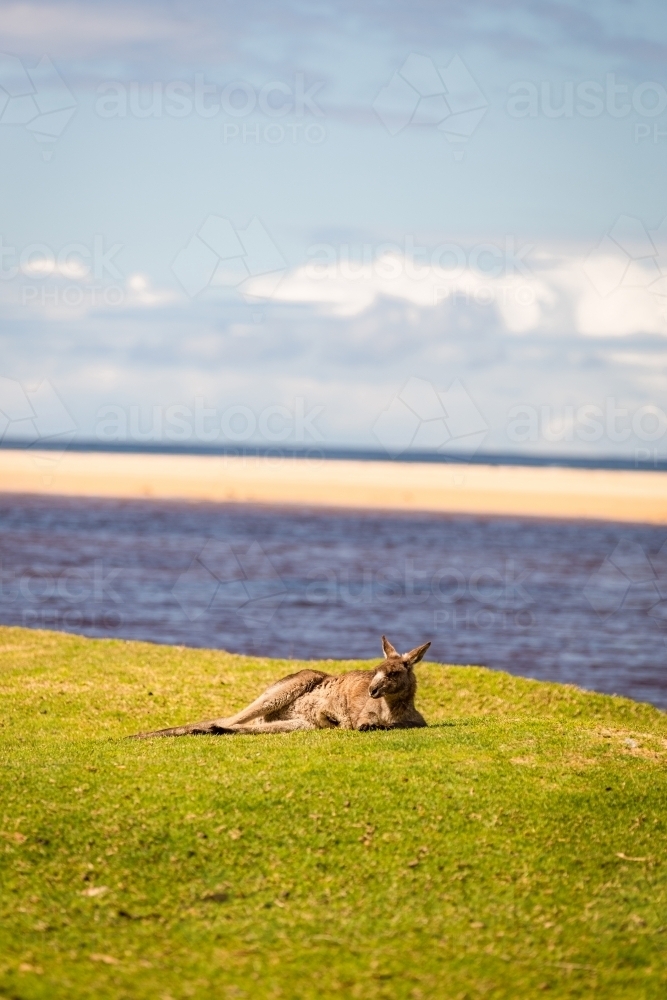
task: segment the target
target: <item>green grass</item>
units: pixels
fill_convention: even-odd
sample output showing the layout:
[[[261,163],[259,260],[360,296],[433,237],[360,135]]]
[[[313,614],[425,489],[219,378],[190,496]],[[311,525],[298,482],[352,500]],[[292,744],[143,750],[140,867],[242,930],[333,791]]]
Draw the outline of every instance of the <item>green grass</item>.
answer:
[[[16,1000],[262,998],[506,998],[512,1000],[540,997],[661,998],[667,995],[667,883],[664,859],[667,812],[667,717],[649,706],[471,667],[419,666],[418,706],[432,725],[426,730],[362,733],[327,731],[279,736],[122,741],[126,733],[232,712],[295,664],[203,651],[0,628],[0,672],[2,775],[0,794],[0,997]],[[325,669],[343,671],[359,664],[326,662]]]

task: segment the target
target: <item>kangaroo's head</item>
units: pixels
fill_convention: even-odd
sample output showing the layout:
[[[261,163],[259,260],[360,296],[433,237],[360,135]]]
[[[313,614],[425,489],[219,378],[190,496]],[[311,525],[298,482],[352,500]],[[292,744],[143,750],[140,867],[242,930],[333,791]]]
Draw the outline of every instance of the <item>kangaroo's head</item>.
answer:
[[[386,638],[382,635],[382,645],[385,657],[384,661],[378,665],[369,687],[369,693],[372,698],[377,699],[384,697],[408,697],[413,696],[416,688],[416,680],[413,669],[414,665],[421,660],[432,643],[428,642],[404,654],[400,654]]]

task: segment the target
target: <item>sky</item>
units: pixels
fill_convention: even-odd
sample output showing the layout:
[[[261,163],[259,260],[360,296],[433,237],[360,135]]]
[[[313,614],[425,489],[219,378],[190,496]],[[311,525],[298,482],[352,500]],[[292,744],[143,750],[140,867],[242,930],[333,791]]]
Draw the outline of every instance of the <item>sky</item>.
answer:
[[[394,458],[409,450],[627,457],[647,461],[667,459],[667,12],[661,2],[533,2],[526,0],[289,3],[5,1],[0,9],[0,438],[166,444],[379,449]]]

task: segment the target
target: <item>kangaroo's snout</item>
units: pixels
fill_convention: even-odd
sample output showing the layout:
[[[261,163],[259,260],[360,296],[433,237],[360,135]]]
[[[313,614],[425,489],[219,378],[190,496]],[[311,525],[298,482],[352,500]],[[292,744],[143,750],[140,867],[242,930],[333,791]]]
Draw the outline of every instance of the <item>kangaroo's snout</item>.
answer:
[[[404,693],[410,685],[410,675],[408,669],[401,664],[397,664],[385,669],[378,670],[373,677],[369,686],[369,696],[373,699],[396,696]]]
[[[386,676],[381,673],[376,673],[369,686],[369,694],[371,698],[378,699],[382,697],[386,687]]]

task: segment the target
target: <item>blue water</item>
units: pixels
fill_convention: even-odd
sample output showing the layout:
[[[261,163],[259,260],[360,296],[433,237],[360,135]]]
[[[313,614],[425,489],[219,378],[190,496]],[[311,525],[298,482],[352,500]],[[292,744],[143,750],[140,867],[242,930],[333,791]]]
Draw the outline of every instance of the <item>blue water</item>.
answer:
[[[655,526],[513,518],[333,511],[224,504],[60,498],[0,494],[0,623],[230,650],[268,656],[306,658],[370,658],[379,655],[381,633],[402,649],[433,640],[428,658],[446,662],[482,664],[516,674],[571,683],[605,692],[623,694],[667,708],[667,529]]]

